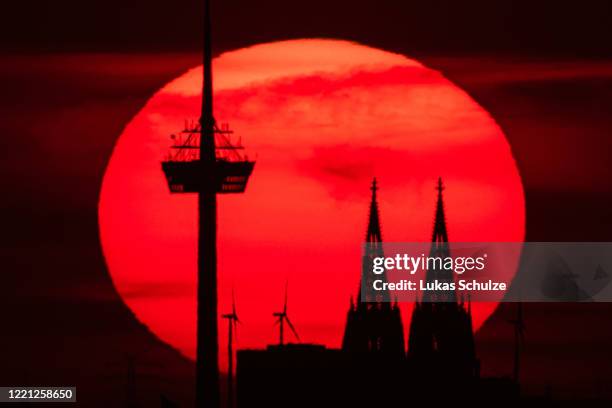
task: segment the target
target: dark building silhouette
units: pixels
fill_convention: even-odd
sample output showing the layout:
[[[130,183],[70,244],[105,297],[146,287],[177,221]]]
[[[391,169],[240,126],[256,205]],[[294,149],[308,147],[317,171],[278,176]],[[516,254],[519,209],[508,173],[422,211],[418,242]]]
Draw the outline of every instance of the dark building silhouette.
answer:
[[[396,302],[392,304],[387,291],[379,292],[378,298],[370,297],[370,291],[365,291],[369,298],[363,300],[361,286],[358,293],[358,301],[355,306],[352,298],[346,322],[342,346],[342,350],[350,352],[378,352],[400,358],[404,357],[405,351],[404,330],[400,311]],[[369,271],[374,257],[383,257],[382,238],[380,223],[380,216],[377,199],[377,182],[374,178],[371,189],[372,193],[369,214],[369,218],[366,236],[366,243],[363,258],[364,266],[361,271]],[[365,274],[364,277],[368,285],[371,286],[372,274]],[[384,274],[379,278],[385,280]]]
[[[454,291],[424,291],[422,301],[415,302],[409,331],[408,354],[411,364],[421,372],[431,371],[443,375],[466,378],[479,376],[479,362],[476,356],[470,302],[466,306],[462,298],[459,302]],[[444,258],[449,257],[450,253],[442,193],[443,189],[442,180],[438,179],[438,193],[430,256]],[[454,282],[454,271],[442,268],[433,268],[426,271],[426,282],[432,282],[437,281],[449,283]]]

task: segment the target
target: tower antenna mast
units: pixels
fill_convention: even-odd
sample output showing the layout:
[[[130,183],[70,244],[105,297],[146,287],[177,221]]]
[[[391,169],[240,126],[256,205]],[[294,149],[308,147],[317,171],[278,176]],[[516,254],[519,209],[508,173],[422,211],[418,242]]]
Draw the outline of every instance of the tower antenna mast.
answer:
[[[207,407],[216,408],[220,406],[219,374],[218,357],[219,353],[217,317],[218,313],[217,286],[217,200],[214,179],[216,166],[212,88],[212,58],[210,0],[204,0],[203,33],[203,78],[202,103],[200,121],[200,159],[202,172],[198,197],[198,281],[196,367],[196,407]]]
[[[232,143],[231,138],[232,131],[225,125],[218,127],[214,117],[213,102],[212,46],[211,31],[212,20],[210,6],[211,0],[204,0],[203,29],[203,77],[201,114],[198,123],[187,122],[184,130],[170,137],[174,142],[168,156],[161,164],[171,193],[198,193],[197,315],[196,366],[196,407],[218,408],[220,404],[219,369],[217,270],[217,194],[232,194],[244,192],[255,163],[239,152],[244,148],[239,144]]]

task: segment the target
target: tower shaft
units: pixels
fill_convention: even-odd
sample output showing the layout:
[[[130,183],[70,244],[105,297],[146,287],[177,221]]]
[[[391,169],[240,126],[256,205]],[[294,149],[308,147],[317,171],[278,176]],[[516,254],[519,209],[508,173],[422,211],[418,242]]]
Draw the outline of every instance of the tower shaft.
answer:
[[[215,150],[212,87],[212,56],[211,33],[210,0],[204,0],[203,79],[200,146],[201,180],[198,196],[198,266],[196,372],[196,407],[218,408],[220,403],[218,353],[219,355],[217,311],[217,208],[215,177]]]

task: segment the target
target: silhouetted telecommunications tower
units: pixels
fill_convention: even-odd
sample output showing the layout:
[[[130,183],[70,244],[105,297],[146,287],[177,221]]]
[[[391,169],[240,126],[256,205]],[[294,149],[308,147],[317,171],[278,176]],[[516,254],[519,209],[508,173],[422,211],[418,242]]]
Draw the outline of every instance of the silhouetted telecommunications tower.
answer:
[[[186,123],[185,129],[177,135],[171,135],[174,142],[171,152],[162,165],[171,193],[198,193],[198,280],[196,368],[196,407],[218,408],[220,402],[218,357],[217,264],[217,197],[217,193],[243,193],[255,163],[240,153],[242,146],[231,142],[232,133],[227,125],[218,126],[213,116],[212,59],[210,1],[204,0],[203,76],[202,109],[199,123]]]

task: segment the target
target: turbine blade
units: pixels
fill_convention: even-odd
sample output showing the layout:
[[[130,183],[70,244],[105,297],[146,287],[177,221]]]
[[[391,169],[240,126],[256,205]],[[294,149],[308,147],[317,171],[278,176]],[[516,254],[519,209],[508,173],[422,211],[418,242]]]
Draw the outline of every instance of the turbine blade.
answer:
[[[285,290],[284,304],[283,313],[286,314],[287,312],[288,294],[288,280],[286,281]]]
[[[295,336],[298,341],[300,341],[300,338],[297,332],[291,322],[287,315],[285,318],[285,319],[289,327]]]
[[[233,287],[232,290],[232,313],[235,317],[236,313],[236,310],[235,295]]]

